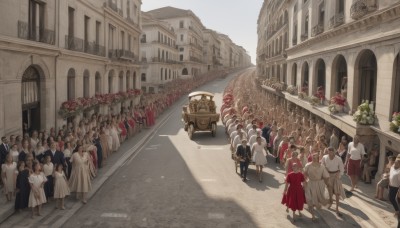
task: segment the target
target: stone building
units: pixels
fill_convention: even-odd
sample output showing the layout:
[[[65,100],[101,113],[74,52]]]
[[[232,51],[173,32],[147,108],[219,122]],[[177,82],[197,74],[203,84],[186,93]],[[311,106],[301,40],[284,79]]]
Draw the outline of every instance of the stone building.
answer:
[[[66,123],[66,119],[59,115],[61,104],[66,101],[82,97],[92,97],[96,94],[114,93],[140,87],[140,82],[137,77],[140,67],[138,59],[139,53],[139,39],[141,32],[140,17],[141,0],[29,0],[25,1],[5,0],[1,2],[0,13],[0,107],[0,135],[21,134],[24,122],[26,128],[30,130],[49,129],[53,127],[59,128]],[[101,105],[96,109],[105,114],[110,111],[108,105]],[[115,111],[122,104],[117,104]]]
[[[400,2],[396,0],[285,0],[267,0],[264,4],[259,16],[258,27],[259,40],[257,54],[257,66],[259,76],[281,84],[281,89],[297,87],[302,96],[297,96],[295,92],[277,91],[277,87],[265,86],[269,94],[273,93],[288,104],[296,105],[298,109],[305,110],[312,116],[322,120],[351,137],[357,134],[361,135],[368,152],[373,148],[379,148],[380,156],[378,174],[382,172],[388,153],[396,155],[400,152],[400,134],[391,130],[390,125],[393,112],[400,112]],[[369,106],[374,110],[377,118],[373,125],[362,125],[355,122],[353,116],[360,104],[366,100],[374,104]],[[331,114],[327,105],[329,100],[337,92],[341,93],[348,101],[344,112],[337,114]],[[304,97],[316,95],[318,88],[322,89],[324,96],[328,99],[318,106],[310,105]],[[273,28],[271,34],[270,26],[275,24],[279,25]],[[289,43],[280,43],[281,38]],[[284,54],[274,54],[280,51]],[[283,14],[283,23],[280,23]],[[283,74],[285,68],[287,73]],[[275,62],[280,66],[276,67]]]
[[[177,43],[177,36],[173,27],[167,22],[156,19],[147,13],[142,13],[142,26],[141,45],[140,49],[143,62],[141,73],[142,90],[151,93],[156,93],[162,90],[164,84],[172,81],[178,78],[182,68],[182,64],[179,60],[178,62],[179,54]]]
[[[220,48],[221,43],[219,39],[218,38],[218,33],[210,29],[205,29],[203,30],[204,38],[204,60],[203,60],[207,65],[207,71],[217,70],[222,68],[221,58],[222,59]]]
[[[206,65],[203,60],[203,31],[204,27],[200,19],[190,10],[185,10],[172,7],[165,7],[157,9],[146,12],[154,18],[164,21],[168,22],[174,29],[174,30],[177,35],[177,39],[176,43],[178,47],[179,53],[179,61],[183,62],[183,67],[179,75],[188,75],[195,76],[200,74],[206,72]]]

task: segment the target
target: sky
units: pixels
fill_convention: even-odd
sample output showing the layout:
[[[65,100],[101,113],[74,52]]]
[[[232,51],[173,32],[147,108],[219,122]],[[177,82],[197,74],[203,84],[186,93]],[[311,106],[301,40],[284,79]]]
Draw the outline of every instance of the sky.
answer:
[[[234,43],[245,48],[252,59],[252,63],[255,63],[256,59],[257,37],[257,20],[263,1],[264,0],[143,0],[141,8],[144,12],[151,10],[167,6],[183,9],[190,9],[199,17],[205,27],[227,35],[229,36]]]

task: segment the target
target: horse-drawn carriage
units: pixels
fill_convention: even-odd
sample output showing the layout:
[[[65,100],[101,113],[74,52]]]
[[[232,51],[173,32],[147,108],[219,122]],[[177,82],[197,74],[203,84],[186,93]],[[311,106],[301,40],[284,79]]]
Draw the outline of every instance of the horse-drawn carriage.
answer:
[[[192,139],[194,132],[199,131],[211,131],[212,136],[215,137],[216,134],[217,124],[220,118],[219,113],[216,112],[216,106],[213,100],[214,94],[207,92],[201,91],[197,91],[189,94],[189,104],[183,106],[182,118],[184,122],[184,128],[188,133],[190,139]]]

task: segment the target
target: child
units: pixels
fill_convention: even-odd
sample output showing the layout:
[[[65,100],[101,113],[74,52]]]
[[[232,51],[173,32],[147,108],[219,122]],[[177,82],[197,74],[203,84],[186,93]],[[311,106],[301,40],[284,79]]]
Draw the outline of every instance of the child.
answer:
[[[43,166],[43,172],[47,179],[47,181],[44,186],[44,189],[47,201],[50,197],[53,197],[54,187],[53,177],[54,167],[53,163],[51,162],[51,158],[48,154],[45,158],[45,163]]]
[[[41,205],[47,202],[44,190],[44,185],[47,181],[45,175],[41,172],[41,168],[40,163],[37,162],[33,164],[33,173],[28,177],[31,189],[29,197],[29,205],[32,209],[32,218],[34,217],[35,211],[36,206],[39,217],[41,214]]]
[[[64,204],[64,200],[65,196],[70,195],[70,191],[68,186],[66,177],[63,171],[63,165],[61,164],[57,164],[56,169],[53,175],[54,175],[54,184],[55,182],[54,191],[54,198],[57,199],[57,204],[56,208],[64,210],[65,209]]]
[[[17,144],[14,144],[11,148],[10,152],[8,153],[11,154],[13,161],[17,163],[18,161],[18,159],[19,153]]]
[[[282,204],[285,204],[287,207],[287,213],[289,207],[293,212],[293,223],[295,220],[295,213],[297,209],[299,211],[299,215],[301,218],[301,209],[302,211],[304,206],[305,200],[305,195],[302,184],[305,180],[305,179],[304,175],[300,172],[299,171],[300,166],[296,163],[292,163],[293,168],[293,172],[289,173],[286,178],[286,183],[284,191],[283,199],[282,200]]]
[[[25,162],[23,161],[19,161],[18,164],[18,175],[16,181],[16,190],[15,209],[16,211],[20,211],[25,208],[27,208],[29,204],[29,201],[30,185],[28,180],[29,176],[29,171],[28,167],[25,166]]]
[[[4,192],[8,201],[11,201],[12,197],[15,193],[16,179],[18,171],[17,170],[17,166],[16,162],[13,162],[13,160],[12,156],[9,152],[6,156],[6,162],[3,164],[1,169],[2,173],[2,177],[4,185]]]

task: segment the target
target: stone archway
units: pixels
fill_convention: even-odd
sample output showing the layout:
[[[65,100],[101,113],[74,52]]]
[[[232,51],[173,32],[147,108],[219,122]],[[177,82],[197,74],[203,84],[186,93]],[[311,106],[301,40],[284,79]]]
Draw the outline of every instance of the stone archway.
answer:
[[[292,73],[291,78],[292,84],[293,86],[297,86],[297,64],[295,63],[293,63],[292,68]]]
[[[183,68],[182,73],[182,75],[188,75],[188,71],[187,68]]]
[[[43,108],[40,101],[42,100],[43,93],[41,93],[41,76],[40,71],[37,66],[30,65],[24,72],[22,76],[21,85],[21,93],[22,115],[22,124],[24,133],[29,132],[33,130],[41,130],[41,109]]]
[[[308,62],[304,62],[302,66],[301,79],[301,85],[300,85],[302,89],[301,90],[307,94],[309,93],[308,86],[309,88],[309,66]]]
[[[316,62],[315,68],[316,82],[316,87],[313,89],[316,91],[318,87],[322,87],[325,91],[326,89],[326,68],[325,63],[322,59],[318,59]]]

